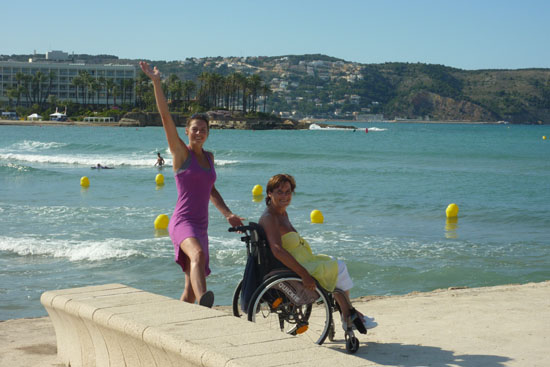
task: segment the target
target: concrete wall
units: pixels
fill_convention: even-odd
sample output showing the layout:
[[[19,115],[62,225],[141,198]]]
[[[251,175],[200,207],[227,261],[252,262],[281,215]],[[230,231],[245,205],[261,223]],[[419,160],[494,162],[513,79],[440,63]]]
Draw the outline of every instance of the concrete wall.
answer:
[[[120,284],[101,285],[44,292],[40,300],[51,318],[56,334],[59,361],[66,366],[76,367],[83,366],[253,366],[334,366],[339,365],[354,366],[366,365],[364,360],[328,349],[280,332],[266,329],[258,325],[232,316],[222,312],[147,292]]]

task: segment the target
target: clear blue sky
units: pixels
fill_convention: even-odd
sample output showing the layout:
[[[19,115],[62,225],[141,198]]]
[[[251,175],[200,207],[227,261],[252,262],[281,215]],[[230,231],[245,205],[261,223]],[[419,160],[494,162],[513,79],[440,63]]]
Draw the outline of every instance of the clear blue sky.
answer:
[[[273,0],[269,1],[255,0],[158,0],[154,1],[98,0],[91,1],[65,0],[6,0],[2,5],[0,54],[45,53],[52,50],[92,54],[111,54],[124,58],[158,60],[182,60],[189,57],[224,56],[271,56],[319,53],[361,63],[412,62],[439,64],[465,69],[514,69],[535,67],[550,68],[550,0],[336,0]]]

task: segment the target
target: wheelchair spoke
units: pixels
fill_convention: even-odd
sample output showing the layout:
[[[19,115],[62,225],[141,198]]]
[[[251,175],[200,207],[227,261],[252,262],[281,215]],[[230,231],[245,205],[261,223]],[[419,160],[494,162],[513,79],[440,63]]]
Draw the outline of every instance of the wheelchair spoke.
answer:
[[[297,280],[301,282],[300,278],[285,276],[276,276],[265,282],[265,286],[257,290],[251,301],[249,312],[249,320],[270,328],[273,328],[298,337],[308,339],[317,344],[321,344],[328,335],[332,318],[332,307],[325,292],[317,288],[317,299],[312,303],[303,305],[295,304],[293,299],[280,290],[279,284],[283,282]],[[251,312],[251,310],[256,310],[256,312]]]

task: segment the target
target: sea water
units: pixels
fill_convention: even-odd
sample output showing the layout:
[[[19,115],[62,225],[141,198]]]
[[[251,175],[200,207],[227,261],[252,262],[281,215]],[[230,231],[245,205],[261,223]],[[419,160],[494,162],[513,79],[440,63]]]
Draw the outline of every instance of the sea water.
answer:
[[[216,185],[232,212],[256,222],[266,206],[263,201],[254,201],[250,190],[258,183],[264,187],[270,176],[281,172],[293,174],[298,184],[289,212],[292,223],[317,253],[324,253],[346,261],[355,283],[351,296],[400,294],[456,286],[470,287],[549,280],[550,272],[550,141],[541,138],[550,135],[549,126],[377,123],[353,123],[358,129],[318,129],[295,131],[259,131],[213,130],[204,148],[215,153]],[[0,320],[46,315],[38,299],[43,291],[115,282],[179,299],[185,281],[180,267],[173,260],[173,247],[167,233],[154,230],[153,222],[159,214],[172,214],[177,194],[164,132],[159,127],[131,128],[58,126],[43,127],[0,126]],[[212,273],[206,283],[216,294],[216,304],[228,305],[244,269],[246,252],[238,234],[228,232],[228,223],[211,204],[209,231]],[[456,220],[446,220],[445,208],[455,202],[460,210]],[[325,217],[324,224],[311,224],[310,211],[319,209]],[[161,169],[154,167],[157,151],[166,159],[168,166]],[[162,172],[166,184],[157,187],[154,176]],[[90,187],[81,188],[80,177],[89,176]],[[98,163],[115,168],[110,170],[90,169]]]

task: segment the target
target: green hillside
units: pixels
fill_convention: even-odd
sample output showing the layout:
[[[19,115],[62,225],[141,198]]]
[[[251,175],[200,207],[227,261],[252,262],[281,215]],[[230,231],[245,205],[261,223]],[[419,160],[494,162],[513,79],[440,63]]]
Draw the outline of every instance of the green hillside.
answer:
[[[225,57],[191,58],[179,61],[148,60],[161,70],[172,87],[189,81],[186,97],[187,101],[197,101],[201,106],[205,97],[219,101],[232,99],[232,109],[240,109],[235,104],[235,91],[229,92],[228,83],[233,90],[237,79],[242,88],[246,88],[246,79],[255,79],[256,86],[247,93],[253,94],[254,111],[273,113],[283,117],[303,118],[308,117],[334,119],[420,119],[458,121],[504,121],[533,124],[540,123],[550,124],[550,69],[490,70],[462,70],[441,65],[401,63],[367,64],[352,62],[320,54],[306,55],[290,55],[274,57]],[[116,63],[137,65],[139,60],[120,59],[112,55],[70,55],[76,61],[90,63]],[[154,108],[153,92],[143,89],[138,76],[139,98],[142,103],[136,106],[143,109]],[[27,60],[31,55],[3,55],[0,59]],[[205,90],[206,83],[214,80],[217,90]],[[203,108],[227,107],[227,101],[216,106],[208,105]],[[201,100],[201,91],[210,93]],[[255,94],[259,86],[264,90]],[[182,94],[176,87],[174,94]]]
[[[181,79],[196,79],[203,71],[225,75],[237,72],[247,74],[259,74],[264,82],[268,83],[273,91],[268,104],[270,111],[295,111],[298,117],[351,118],[355,115],[383,114],[386,119],[404,118],[413,119],[480,121],[496,121],[503,120],[515,123],[550,123],[550,69],[492,70],[463,70],[440,65],[400,63],[364,64],[350,62],[323,55],[290,55],[278,57],[216,58],[189,59],[184,62],[161,62],[158,67],[165,73],[178,75]]]

